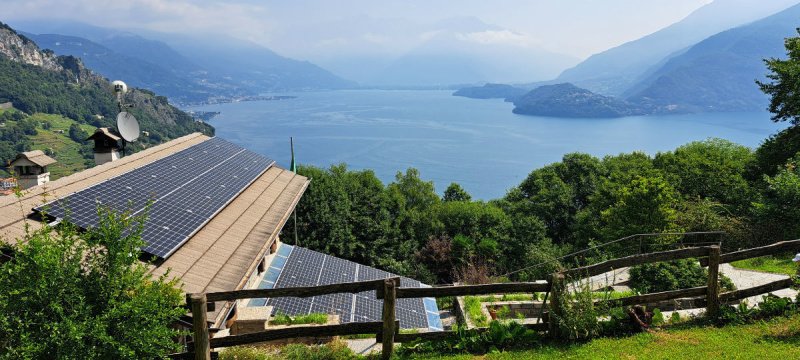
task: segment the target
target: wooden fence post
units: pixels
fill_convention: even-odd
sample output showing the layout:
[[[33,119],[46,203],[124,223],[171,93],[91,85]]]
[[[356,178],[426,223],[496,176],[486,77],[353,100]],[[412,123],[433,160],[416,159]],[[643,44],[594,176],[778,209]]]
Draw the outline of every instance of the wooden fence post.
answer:
[[[395,279],[385,279],[383,286],[383,305],[382,318],[383,322],[382,339],[382,359],[388,360],[392,356],[395,337],[396,326],[395,321],[396,289]]]
[[[711,319],[715,319],[718,317],[720,308],[719,295],[719,276],[720,254],[720,245],[714,245],[709,247],[708,264],[707,300],[706,315]]]
[[[552,274],[550,282],[550,310],[548,315],[549,335],[551,337],[556,337],[559,332],[557,319],[562,316],[562,313],[560,305],[561,298],[565,292],[565,275],[561,272]]]
[[[195,360],[210,360],[211,358],[210,352],[209,333],[207,322],[207,299],[205,293],[193,294],[187,295],[187,301],[190,301],[193,322],[194,348]]]

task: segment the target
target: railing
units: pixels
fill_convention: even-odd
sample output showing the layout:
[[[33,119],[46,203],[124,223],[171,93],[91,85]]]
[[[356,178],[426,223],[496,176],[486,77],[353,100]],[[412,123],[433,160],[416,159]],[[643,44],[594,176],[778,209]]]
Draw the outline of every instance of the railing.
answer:
[[[257,289],[199,294],[187,294],[187,304],[191,304],[194,336],[194,353],[179,354],[205,360],[210,359],[211,349],[283,339],[303,337],[372,334],[382,343],[382,358],[390,359],[395,342],[405,342],[415,339],[442,339],[453,335],[455,331],[443,331],[408,334],[399,334],[399,323],[395,317],[396,300],[402,298],[439,297],[513,293],[550,293],[549,310],[553,315],[561,315],[559,300],[566,290],[566,282],[591,277],[611,271],[642,264],[691,258],[699,258],[702,265],[708,267],[707,286],[655,293],[636,295],[618,299],[598,301],[615,306],[646,304],[675,299],[705,297],[694,307],[705,307],[707,316],[718,317],[720,305],[793,286],[793,279],[785,279],[745,289],[719,293],[719,265],[727,262],[796,250],[800,249],[800,240],[793,240],[762,247],[722,254],[718,245],[680,249],[629,256],[556,273],[547,281],[469,285],[441,286],[426,288],[400,288],[399,277],[378,280],[307,287],[272,289]],[[306,297],[337,293],[355,293],[376,290],[376,299],[383,299],[382,321],[315,326],[301,326],[214,338],[210,338],[206,314],[216,301],[231,301],[251,298]],[[524,325],[530,329],[538,331],[552,331],[557,324],[552,320],[540,323]]]

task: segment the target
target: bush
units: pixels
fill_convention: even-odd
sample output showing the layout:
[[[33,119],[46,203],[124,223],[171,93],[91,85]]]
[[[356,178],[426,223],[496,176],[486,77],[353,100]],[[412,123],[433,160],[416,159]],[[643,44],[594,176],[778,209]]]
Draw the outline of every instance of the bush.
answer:
[[[630,268],[630,281],[631,287],[642,293],[649,293],[666,291],[705,286],[707,282],[707,271],[699,265],[697,261],[690,259],[683,259],[669,262],[662,262],[639,265]],[[727,290],[733,290],[735,288],[731,280],[723,275],[720,275],[720,284],[722,289]]]
[[[558,332],[560,337],[572,340],[593,338],[601,333],[602,326],[598,319],[605,311],[594,302],[594,294],[591,290],[587,281],[581,281],[573,285],[568,278],[566,283],[574,291],[570,292],[565,291],[566,289],[558,289],[554,284],[552,292],[560,292],[558,298],[558,306],[561,310],[561,314],[551,313],[551,321],[556,321]]]
[[[454,329],[456,335],[443,340],[431,341],[424,341],[419,339],[415,341],[404,343],[402,347],[396,352],[401,356],[417,353],[462,353],[466,352],[474,354],[506,350],[513,348],[521,348],[533,346],[539,342],[539,336],[533,331],[529,330],[522,325],[514,321],[499,321],[495,320],[490,322],[486,331],[481,332],[477,329],[467,329],[461,324]]]
[[[285,314],[277,313],[269,322],[270,325],[288,325],[311,324],[323,324],[327,323],[328,319],[328,315],[324,313],[314,313],[306,315],[290,316]]]
[[[17,245],[4,245],[12,250],[13,258],[0,265],[0,358],[27,359],[153,359],[181,349],[174,339],[181,333],[170,326],[186,312],[181,306],[183,299],[176,280],[167,280],[168,273],[154,280],[149,273],[147,265],[139,261],[139,250],[144,244],[140,237],[144,217],[133,218],[100,210],[100,225],[81,234],[66,224],[57,231],[47,226],[29,234]]]

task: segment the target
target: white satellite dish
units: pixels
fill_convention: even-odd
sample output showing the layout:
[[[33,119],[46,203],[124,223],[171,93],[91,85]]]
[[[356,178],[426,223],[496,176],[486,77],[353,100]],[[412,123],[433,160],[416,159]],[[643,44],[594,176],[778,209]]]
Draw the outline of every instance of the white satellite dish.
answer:
[[[120,112],[117,116],[117,127],[120,134],[125,141],[132,142],[139,138],[140,130],[138,122],[135,117],[131,114],[127,112]]]

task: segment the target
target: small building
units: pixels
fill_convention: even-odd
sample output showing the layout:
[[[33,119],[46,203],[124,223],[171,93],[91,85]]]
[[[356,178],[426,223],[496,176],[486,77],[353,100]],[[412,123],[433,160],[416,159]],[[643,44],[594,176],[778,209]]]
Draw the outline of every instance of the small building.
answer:
[[[43,184],[50,181],[50,174],[46,166],[56,163],[56,160],[46,155],[40,150],[25,152],[18,154],[16,158],[10,163],[9,167],[13,168],[20,188],[26,189]]]
[[[90,136],[87,140],[93,140],[95,145],[94,150],[95,165],[100,165],[118,160],[120,157],[120,145],[121,137],[114,133],[108,128],[103,127],[96,130],[94,134]]]

